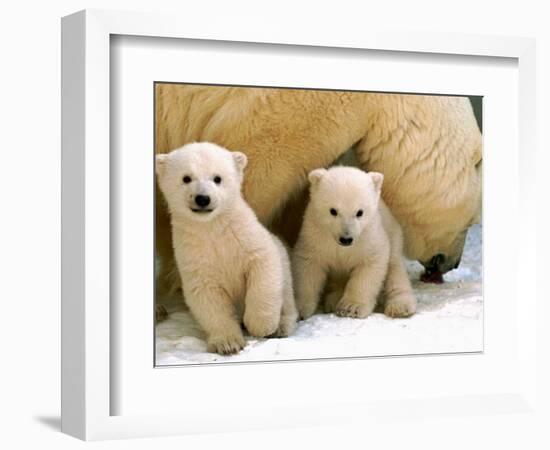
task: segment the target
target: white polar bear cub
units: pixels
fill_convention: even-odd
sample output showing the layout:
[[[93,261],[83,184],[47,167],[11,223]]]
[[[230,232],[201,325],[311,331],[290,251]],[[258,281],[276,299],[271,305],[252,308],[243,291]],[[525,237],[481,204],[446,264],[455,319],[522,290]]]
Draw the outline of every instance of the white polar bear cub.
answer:
[[[261,337],[273,335],[286,336],[294,330],[297,318],[288,253],[283,244],[264,227],[241,195],[241,184],[247,159],[243,153],[230,151],[211,143],[191,143],[169,153],[156,156],[156,170],[159,186],[166,199],[171,218],[175,257],[182,281],[184,296],[192,314],[207,334],[208,350],[222,354],[230,354],[240,351],[245,344],[241,328],[241,320],[251,335]]]
[[[325,312],[334,312],[340,316],[364,318],[373,312],[383,285],[385,293],[384,313],[392,317],[404,317],[412,315],[416,308],[416,302],[402,257],[402,233],[399,225],[380,197],[383,175],[379,173],[367,173],[353,167],[334,167],[327,170],[318,168],[309,174],[310,185],[310,201],[306,209],[303,224],[293,252],[292,264],[298,310],[303,319],[310,317],[316,310],[323,295],[325,303]]]

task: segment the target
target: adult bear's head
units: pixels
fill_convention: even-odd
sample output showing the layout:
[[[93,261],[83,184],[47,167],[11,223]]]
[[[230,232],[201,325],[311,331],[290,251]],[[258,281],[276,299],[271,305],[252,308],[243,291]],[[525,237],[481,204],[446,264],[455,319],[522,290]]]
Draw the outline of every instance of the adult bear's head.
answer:
[[[432,199],[432,208],[417,211],[413,218],[402,225],[405,239],[405,252],[408,257],[419,261],[426,269],[427,273],[445,273],[458,267],[460,263],[468,230],[471,225],[481,221],[481,205],[482,165],[481,160],[477,165],[467,172],[463,177],[457,178],[450,184],[448,191],[438,190],[439,199]],[[454,188],[458,193],[452,193]]]
[[[365,136],[356,147],[356,154],[361,167],[366,170],[384,173],[383,198],[401,225],[404,233],[404,250],[408,258],[419,261],[431,272],[444,273],[457,267],[460,262],[468,228],[479,220],[481,215],[482,179],[482,143],[481,134],[469,99],[465,97],[426,95],[388,95],[369,96],[369,108],[366,116],[369,127]]]

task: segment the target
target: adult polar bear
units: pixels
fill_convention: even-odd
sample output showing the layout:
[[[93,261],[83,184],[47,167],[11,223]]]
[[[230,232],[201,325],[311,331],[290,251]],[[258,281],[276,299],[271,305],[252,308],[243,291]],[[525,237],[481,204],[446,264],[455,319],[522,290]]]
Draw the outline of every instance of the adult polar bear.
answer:
[[[307,174],[314,169],[328,166],[352,147],[361,168],[381,172],[385,177],[383,197],[402,227],[404,235],[404,251],[409,258],[418,260],[430,270],[444,272],[452,269],[459,264],[467,228],[479,217],[481,202],[481,136],[468,97],[413,95],[187,85],[158,83],[156,87],[156,153],[165,153],[193,141],[211,141],[230,149],[245,152],[249,161],[243,186],[244,196],[264,225],[271,225],[276,218],[283,216],[286,228],[283,232],[291,243],[298,232],[303,209],[295,207],[283,214],[283,209],[307,192]],[[157,246],[161,263],[160,286],[174,287],[178,282],[173,260],[169,220],[162,199],[157,189]]]

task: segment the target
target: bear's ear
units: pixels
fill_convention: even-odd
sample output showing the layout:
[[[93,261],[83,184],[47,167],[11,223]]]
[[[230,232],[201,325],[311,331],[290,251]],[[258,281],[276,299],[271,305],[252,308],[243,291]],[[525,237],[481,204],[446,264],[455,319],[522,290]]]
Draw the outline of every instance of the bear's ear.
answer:
[[[313,187],[317,186],[319,182],[327,172],[327,170],[323,168],[319,168],[321,169],[316,169],[310,172],[308,176],[309,181],[312,187]]]
[[[368,173],[371,178],[374,187],[377,194],[380,195],[382,187],[384,175],[383,174],[376,172],[370,172]]]
[[[245,168],[247,165],[248,161],[247,157],[244,153],[235,151],[236,152],[232,152],[232,155],[235,162],[236,166],[240,173],[243,173]]]
[[[166,164],[168,157],[166,154],[157,154],[155,158],[155,168],[157,176],[159,177],[163,176],[165,169]]]

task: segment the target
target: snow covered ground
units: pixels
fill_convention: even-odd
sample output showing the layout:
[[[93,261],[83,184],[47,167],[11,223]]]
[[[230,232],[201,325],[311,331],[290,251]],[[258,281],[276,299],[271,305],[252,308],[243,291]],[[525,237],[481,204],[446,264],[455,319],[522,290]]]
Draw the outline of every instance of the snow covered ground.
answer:
[[[460,267],[444,276],[444,285],[427,284],[417,281],[423,269],[418,263],[408,261],[407,266],[418,301],[418,309],[415,315],[406,319],[391,319],[380,313],[375,313],[365,319],[340,318],[332,314],[319,314],[299,323],[296,332],[288,338],[276,339],[262,339],[247,337],[247,345],[238,355],[222,356],[207,352],[203,333],[179,299],[165,300],[169,314],[169,318],[156,326],[156,366],[245,361],[269,361],[299,359],[376,356],[393,355],[483,351],[483,315],[481,258],[482,254],[482,226],[476,225],[470,229]]]

